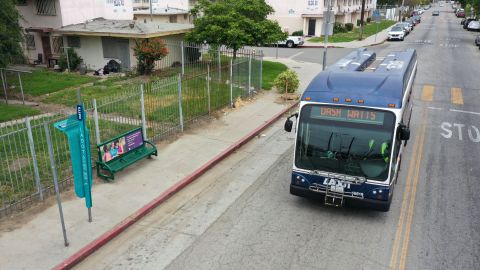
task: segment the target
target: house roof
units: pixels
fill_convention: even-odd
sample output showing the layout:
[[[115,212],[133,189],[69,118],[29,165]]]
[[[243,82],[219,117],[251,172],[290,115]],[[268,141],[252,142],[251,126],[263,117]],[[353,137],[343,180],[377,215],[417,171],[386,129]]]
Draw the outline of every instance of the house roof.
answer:
[[[56,33],[67,35],[92,36],[106,36],[132,38],[148,38],[180,34],[188,32],[193,28],[193,24],[166,23],[142,22],[131,20],[112,20],[101,18],[96,18],[82,23],[63,26],[55,30]]]

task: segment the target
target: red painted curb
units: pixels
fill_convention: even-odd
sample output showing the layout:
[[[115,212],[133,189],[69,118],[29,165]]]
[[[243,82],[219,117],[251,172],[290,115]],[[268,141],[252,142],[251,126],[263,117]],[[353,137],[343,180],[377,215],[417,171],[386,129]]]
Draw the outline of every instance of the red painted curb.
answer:
[[[301,48],[325,48],[325,46],[323,45],[301,45],[297,47]],[[340,47],[333,45],[328,45],[327,48],[342,48],[344,47]]]
[[[76,265],[124,231],[169,198],[197,179],[211,168],[217,164],[243,145],[249,141],[265,129],[283,116],[287,112],[296,106],[299,102],[296,102],[281,111],[251,132],[236,142],[228,148],[219,154],[202,166],[176,184],[169,188],[157,197],[128,217],[122,221],[109,231],[105,233],[93,241],[53,268],[55,270],[66,269],[70,269]]]

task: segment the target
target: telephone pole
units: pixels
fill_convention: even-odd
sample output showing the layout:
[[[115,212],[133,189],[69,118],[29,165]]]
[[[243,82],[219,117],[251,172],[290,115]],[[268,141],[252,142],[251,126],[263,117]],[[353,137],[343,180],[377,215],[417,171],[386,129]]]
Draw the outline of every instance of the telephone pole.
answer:
[[[359,40],[362,40],[363,38],[363,32],[364,20],[365,4],[365,0],[362,0],[361,12],[360,25],[360,31],[359,31],[360,33]]]

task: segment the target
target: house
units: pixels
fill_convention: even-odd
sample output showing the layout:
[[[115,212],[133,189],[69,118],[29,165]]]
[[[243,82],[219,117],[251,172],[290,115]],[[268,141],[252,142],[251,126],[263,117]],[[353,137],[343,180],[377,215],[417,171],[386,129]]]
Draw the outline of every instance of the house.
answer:
[[[88,69],[95,70],[103,67],[112,59],[121,64],[122,69],[129,70],[136,66],[137,62],[133,50],[136,40],[158,37],[162,37],[166,42],[179,43],[183,38],[184,34],[190,31],[194,26],[190,24],[142,22],[131,20],[110,20],[102,18],[98,18],[81,23],[63,26],[54,30],[54,33],[63,36],[66,45],[73,48],[82,58]],[[175,50],[170,49],[169,54],[178,59],[181,59],[181,52],[179,48]]]
[[[269,19],[276,20],[284,30],[290,33],[297,31],[303,31],[304,35],[311,36],[319,36],[323,35],[324,29],[324,12],[327,12],[328,0],[302,0],[296,1],[274,0],[265,0],[275,11],[273,14],[269,15]],[[360,19],[362,0],[331,0],[333,15],[334,13],[335,22],[356,24],[357,19]],[[371,15],[376,5],[376,0],[365,0],[365,19]]]
[[[54,29],[67,25],[79,23],[98,17],[102,17],[107,19],[130,20],[133,18],[132,8],[132,2],[127,0],[77,0],[73,1],[69,0],[17,0],[17,8],[22,17],[20,24],[23,28],[25,32],[25,36],[24,53],[29,63],[45,64],[52,67],[55,64],[63,50],[64,45],[63,38],[58,34],[54,34]]]
[[[186,23],[191,24],[193,20],[189,13],[197,1],[195,0],[170,0],[166,1],[154,0],[133,0],[133,8],[134,20],[143,21],[151,21],[159,23]],[[151,11],[149,10],[151,5]]]

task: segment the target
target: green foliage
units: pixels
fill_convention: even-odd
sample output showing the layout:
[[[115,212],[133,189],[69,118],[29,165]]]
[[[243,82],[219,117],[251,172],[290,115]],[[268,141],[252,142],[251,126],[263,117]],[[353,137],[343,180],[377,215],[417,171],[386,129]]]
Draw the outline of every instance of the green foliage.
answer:
[[[73,48],[69,48],[67,49],[68,55],[68,61],[70,65],[70,71],[76,70],[78,66],[79,66],[83,59],[79,56]],[[62,70],[64,70],[68,68],[67,59],[67,57],[65,53],[62,53],[59,60],[59,66],[60,66]]]
[[[372,19],[371,17],[368,17],[366,20],[367,23],[370,23]]]
[[[272,86],[273,86],[273,82],[278,75],[282,72],[288,70],[287,66],[282,63],[275,62],[269,61],[263,61],[262,76],[262,88],[265,90],[271,90]]]
[[[353,24],[351,23],[347,23],[346,22],[345,27],[348,33],[349,32],[353,30]]]
[[[351,31],[344,33],[336,33],[329,37],[328,41],[333,43],[342,42],[350,42],[358,39],[359,35],[359,28],[356,28]],[[379,32],[391,26],[396,23],[396,21],[384,20],[377,24],[368,24],[364,26],[363,31],[364,37],[367,37],[373,35],[378,31]],[[323,36],[321,37],[316,37],[308,39],[309,42],[323,42],[324,40]]]
[[[149,74],[151,73],[154,67],[156,61],[160,60],[168,54],[168,51],[165,44],[163,40],[159,38],[153,38],[151,39],[146,39],[136,40],[136,44],[134,48],[134,54],[136,57],[138,62],[137,66],[137,70],[140,75]]]
[[[23,40],[23,35],[22,30],[19,24],[20,15],[15,6],[16,0],[2,0],[0,3],[0,13],[1,11],[0,20],[0,68],[5,68],[8,64],[16,62],[20,62],[24,59],[22,49],[20,44]]]
[[[302,30],[298,30],[296,31],[295,31],[290,35],[295,36],[303,36],[303,31]]]
[[[273,8],[266,3],[265,0],[228,0],[218,1],[200,0],[190,12],[195,18],[193,22],[196,27],[186,35],[187,40],[198,43],[206,42],[212,45],[224,45],[234,50],[234,59],[236,56],[236,51],[246,45],[267,44],[286,39],[288,35],[282,31],[278,23],[267,19],[267,15],[273,13]]]
[[[299,80],[298,76],[296,72],[292,70],[286,70],[278,75],[274,81],[274,85],[279,92],[283,93],[292,93],[296,91],[298,89],[299,85]]]
[[[347,32],[347,31],[345,27],[342,23],[336,22],[334,24],[333,31],[334,35],[336,33],[342,33]]]
[[[36,115],[40,113],[41,112],[37,109],[30,107],[22,105],[12,105],[0,104],[0,111],[2,112],[0,115],[0,122],[4,122],[29,116]]]

